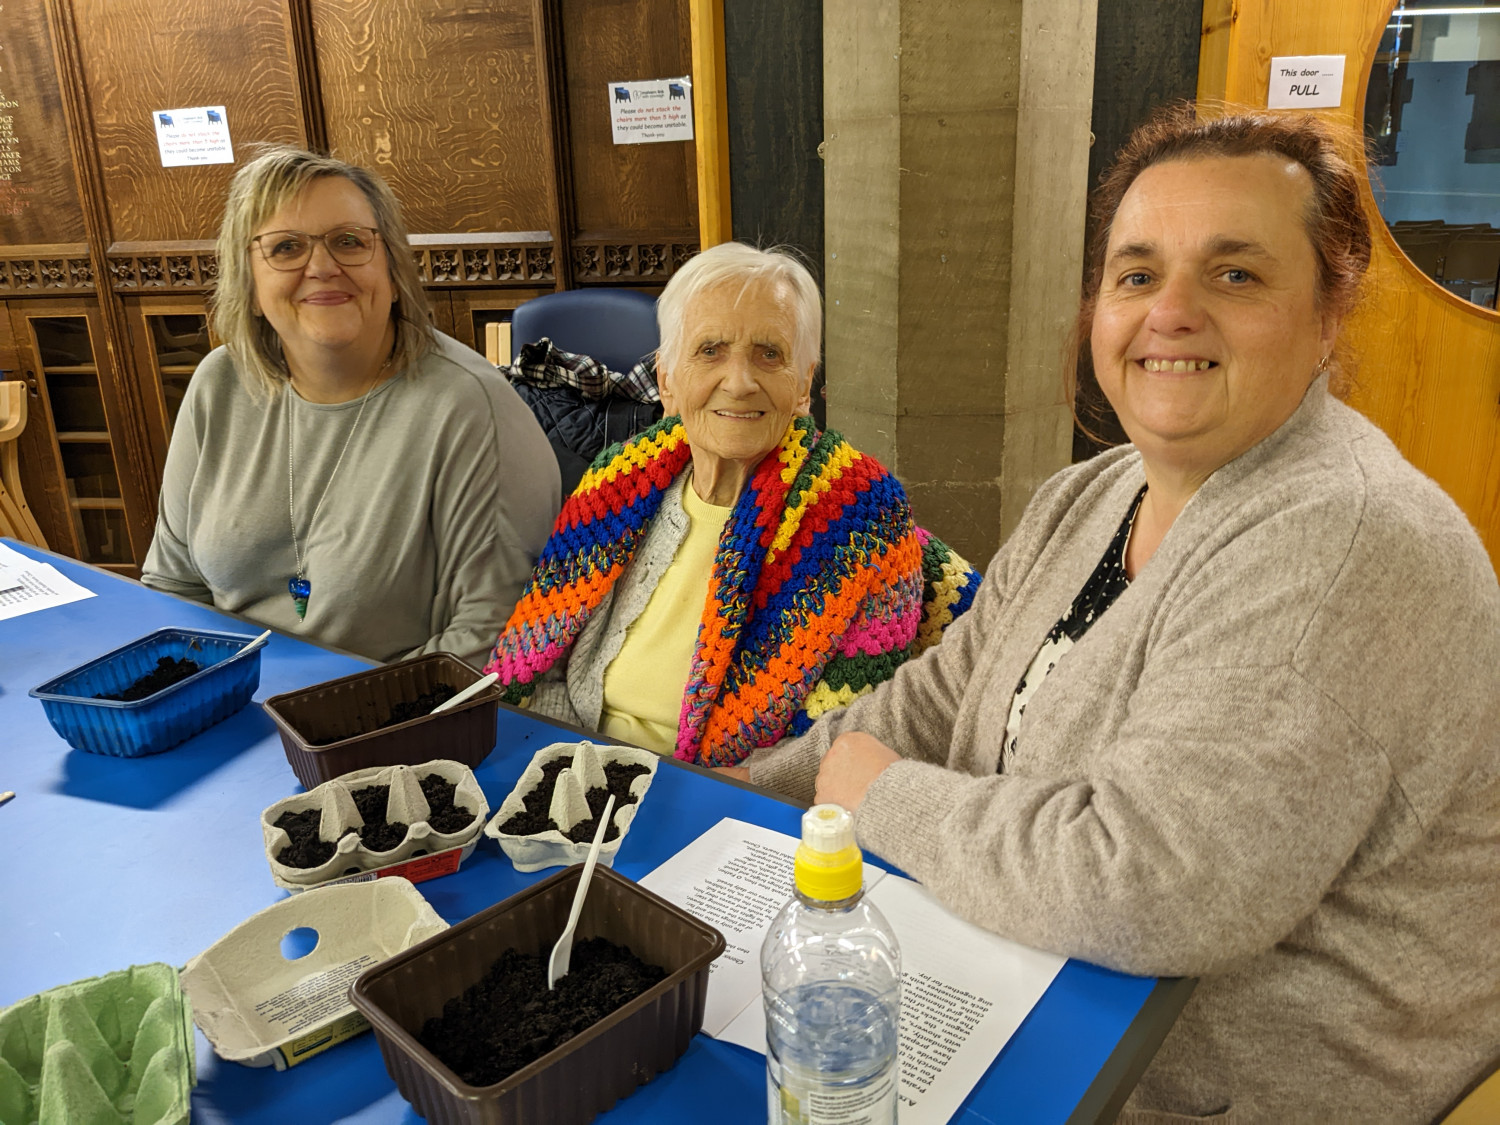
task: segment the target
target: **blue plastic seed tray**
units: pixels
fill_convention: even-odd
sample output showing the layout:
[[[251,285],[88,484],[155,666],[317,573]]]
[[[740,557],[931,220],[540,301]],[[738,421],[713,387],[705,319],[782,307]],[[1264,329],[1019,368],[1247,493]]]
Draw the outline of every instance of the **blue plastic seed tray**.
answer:
[[[29,694],[40,700],[51,726],[75,749],[123,757],[137,757],[165,751],[237,712],[250,701],[259,684],[261,647],[241,655],[235,655],[254,636],[165,627],[69,671],[31,690]],[[126,702],[93,698],[98,694],[117,694],[156,668],[159,657],[190,658],[203,666],[196,674],[141,700]]]

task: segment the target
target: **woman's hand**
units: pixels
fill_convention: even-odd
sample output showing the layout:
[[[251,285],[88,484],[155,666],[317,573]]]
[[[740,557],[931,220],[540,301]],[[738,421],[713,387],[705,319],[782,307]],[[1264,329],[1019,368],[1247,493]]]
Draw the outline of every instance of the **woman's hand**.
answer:
[[[816,781],[815,802],[836,804],[853,813],[862,802],[870,785],[889,766],[900,759],[900,755],[874,737],[863,733],[851,732],[840,735],[823,758]]]
[[[750,772],[748,766],[724,766],[720,767],[715,767],[715,773],[749,783],[750,781]]]

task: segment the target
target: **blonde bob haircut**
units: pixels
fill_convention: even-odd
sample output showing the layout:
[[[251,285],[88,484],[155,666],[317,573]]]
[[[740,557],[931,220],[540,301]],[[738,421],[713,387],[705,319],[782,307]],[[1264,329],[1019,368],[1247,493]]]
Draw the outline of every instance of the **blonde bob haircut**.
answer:
[[[395,371],[411,376],[417,363],[434,345],[431,313],[414,260],[397,200],[382,179],[365,169],[328,157],[287,146],[261,146],[261,155],[239,170],[232,179],[217,243],[218,279],[211,303],[212,326],[229,351],[250,392],[270,397],[290,378],[279,336],[265,318],[256,312],[251,239],[262,224],[319,178],[341,176],[359,188],[372,208],[396,298],[391,309],[396,331],[391,365]]]
[[[700,252],[674,273],[658,300],[657,313],[659,333],[658,372],[673,371],[679,359],[684,341],[684,314],[688,305],[699,295],[722,286],[735,286],[735,303],[749,290],[764,287],[776,292],[779,300],[791,302],[795,323],[791,361],[800,378],[819,360],[821,346],[822,308],[818,287],[808,269],[790,248],[778,247],[763,250],[737,242],[725,242]]]

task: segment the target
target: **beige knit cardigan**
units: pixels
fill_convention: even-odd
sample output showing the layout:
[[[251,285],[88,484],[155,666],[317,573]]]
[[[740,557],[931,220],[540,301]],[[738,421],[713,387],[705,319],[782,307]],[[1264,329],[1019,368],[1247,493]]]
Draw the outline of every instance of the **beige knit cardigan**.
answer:
[[[1486,552],[1461,512],[1368,422],[1329,396],[1320,380],[1285,426],[1206,480],[1136,579],[1030,698],[1011,769],[996,775],[1012,693],[1044,637],[1086,581],[1144,478],[1139,454],[1126,446],[1064,471],[1043,486],[992,563],[973,609],[923,658],[801,738],[756,753],[752,780],[809,799],[821,754],[842,730],[869,731],[905,756],[872,785],[855,821],[860,843],[918,878],[963,917],[1028,945],[1139,974],[1200,976],[1201,983],[1127,1107],[1130,1120],[1428,1122],[1500,1054],[1500,590]]]

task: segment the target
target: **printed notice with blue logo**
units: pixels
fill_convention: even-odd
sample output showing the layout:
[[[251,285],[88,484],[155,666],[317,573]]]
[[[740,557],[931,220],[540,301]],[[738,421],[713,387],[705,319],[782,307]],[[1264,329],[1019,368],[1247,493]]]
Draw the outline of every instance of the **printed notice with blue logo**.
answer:
[[[608,100],[614,144],[618,145],[693,140],[692,82],[688,76],[658,80],[610,82],[608,86]]]
[[[153,111],[153,117],[162,167],[172,167],[233,163],[234,159],[224,106],[212,106]]]

